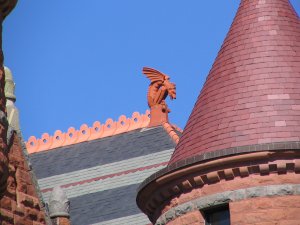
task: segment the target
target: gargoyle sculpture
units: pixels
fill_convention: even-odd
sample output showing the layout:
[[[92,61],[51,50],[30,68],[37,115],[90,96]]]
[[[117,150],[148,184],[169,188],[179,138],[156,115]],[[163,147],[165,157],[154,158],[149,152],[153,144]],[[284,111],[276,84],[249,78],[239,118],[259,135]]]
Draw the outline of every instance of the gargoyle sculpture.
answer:
[[[148,101],[148,104],[150,108],[155,105],[162,105],[166,107],[165,109],[167,109],[167,104],[166,106],[165,100],[169,94],[171,100],[176,99],[176,86],[175,84],[170,82],[170,77],[154,69],[146,67],[143,68],[143,73],[149,78],[151,82],[149,86],[147,97]]]
[[[176,86],[175,84],[170,82],[170,77],[154,69],[146,67],[143,68],[143,73],[149,78],[151,82],[149,86],[147,97],[148,101],[148,104],[151,110],[151,119],[153,122],[155,116],[156,120],[157,120],[161,121],[157,123],[166,122],[167,122],[167,114],[170,112],[165,101],[165,100],[169,94],[171,100],[176,99]],[[160,110],[162,114],[166,114],[164,115],[160,115],[159,109]],[[149,124],[152,124],[151,120]],[[164,116],[166,119],[163,119]],[[162,118],[157,118],[160,117]]]

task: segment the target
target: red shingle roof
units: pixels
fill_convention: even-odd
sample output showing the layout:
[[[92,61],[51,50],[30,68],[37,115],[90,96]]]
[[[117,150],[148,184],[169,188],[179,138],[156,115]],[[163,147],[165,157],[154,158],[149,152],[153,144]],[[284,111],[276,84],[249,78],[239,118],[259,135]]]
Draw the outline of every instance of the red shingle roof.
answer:
[[[187,125],[169,164],[203,153],[235,147],[264,143],[294,141],[300,141],[300,20],[288,0],[242,0],[236,16],[228,34],[209,74],[188,121]]]

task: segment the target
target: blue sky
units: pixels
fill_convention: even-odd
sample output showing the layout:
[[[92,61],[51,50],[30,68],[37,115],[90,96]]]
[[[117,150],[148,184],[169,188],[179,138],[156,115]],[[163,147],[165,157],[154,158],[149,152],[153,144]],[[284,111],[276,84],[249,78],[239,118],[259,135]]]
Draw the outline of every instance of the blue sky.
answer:
[[[3,40],[3,45],[5,56],[5,63],[13,72],[16,85],[17,105],[20,111],[21,127],[25,140],[32,135],[40,137],[42,133],[46,132],[52,135],[57,128],[65,132],[72,126],[78,129],[83,122],[91,126],[96,119],[103,123],[109,118],[117,120],[120,115],[130,116],[135,111],[143,112],[148,108],[146,97],[149,82],[141,72],[143,66],[149,66],[168,74],[177,86],[177,99],[172,102],[168,100],[168,104],[172,111],[170,115],[170,121],[183,129],[201,88],[233,19],[239,4],[238,0],[225,1],[217,0],[202,1],[196,0],[183,1],[175,0],[154,0],[150,1],[132,0],[123,1],[119,0],[90,0],[85,2],[73,0],[36,0],[24,1],[20,0],[16,8],[4,23]],[[299,15],[300,11],[300,0],[290,0]]]

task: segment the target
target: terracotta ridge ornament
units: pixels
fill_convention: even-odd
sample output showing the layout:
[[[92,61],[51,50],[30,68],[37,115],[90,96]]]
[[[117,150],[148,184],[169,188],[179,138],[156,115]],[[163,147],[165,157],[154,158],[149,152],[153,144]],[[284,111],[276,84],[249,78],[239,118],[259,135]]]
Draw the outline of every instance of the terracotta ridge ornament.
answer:
[[[163,73],[157,70],[148,67],[144,67],[143,72],[151,82],[149,86],[147,95],[148,105],[150,109],[150,122],[149,127],[159,126],[168,121],[168,113],[172,111],[167,106],[165,99],[169,96],[171,100],[176,99],[176,85],[170,82],[170,77]]]
[[[178,134],[174,131],[176,130],[180,132],[179,129],[181,128],[176,127],[176,128],[172,125],[166,122],[162,124],[164,125],[163,126],[165,130],[169,135],[171,137],[175,144],[178,144],[180,136],[179,138]]]
[[[44,133],[40,139],[36,138],[35,136],[31,136],[26,143],[26,147],[29,154],[49,150],[56,148],[75,144],[83,142],[97,139],[115,135],[122,133],[128,132],[134,130],[147,127],[150,121],[150,111],[146,110],[145,114],[141,114],[137,112],[133,113],[131,118],[128,118],[124,115],[119,117],[118,122],[111,119],[107,119],[105,124],[102,124],[98,121],[94,122],[93,126],[89,128],[87,124],[81,125],[80,129],[76,130],[74,127],[70,127],[66,133],[64,133],[60,130],[55,131],[54,135],[50,136],[48,133]]]

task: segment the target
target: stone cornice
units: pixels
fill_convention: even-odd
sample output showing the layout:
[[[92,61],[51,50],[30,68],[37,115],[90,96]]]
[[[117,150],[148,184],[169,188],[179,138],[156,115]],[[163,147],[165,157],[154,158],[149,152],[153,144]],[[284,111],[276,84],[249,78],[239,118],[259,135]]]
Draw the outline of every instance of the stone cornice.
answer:
[[[203,162],[224,157],[242,154],[254,152],[259,152],[268,150],[272,151],[277,150],[300,150],[300,142],[277,142],[275,143],[267,143],[254,145],[250,145],[237,147],[233,147],[225,149],[218,150],[197,155],[184,159],[168,165],[167,167],[155,173],[146,179],[139,187],[138,191],[142,189],[150,183],[155,180],[161,177],[174,171],[180,170],[186,167]]]
[[[207,184],[217,183],[223,180],[231,180],[237,177],[246,177],[252,174],[257,174],[263,176],[270,174],[276,173],[280,174],[288,172],[300,173],[300,151],[296,150],[290,150],[254,152],[246,154],[237,155],[216,159],[199,162],[165,174],[158,177],[146,185],[141,186],[137,198],[137,203],[141,210],[149,216],[153,223],[157,218],[158,214],[157,213],[161,208],[165,204],[171,199],[181,194],[196,188],[200,188]]]

